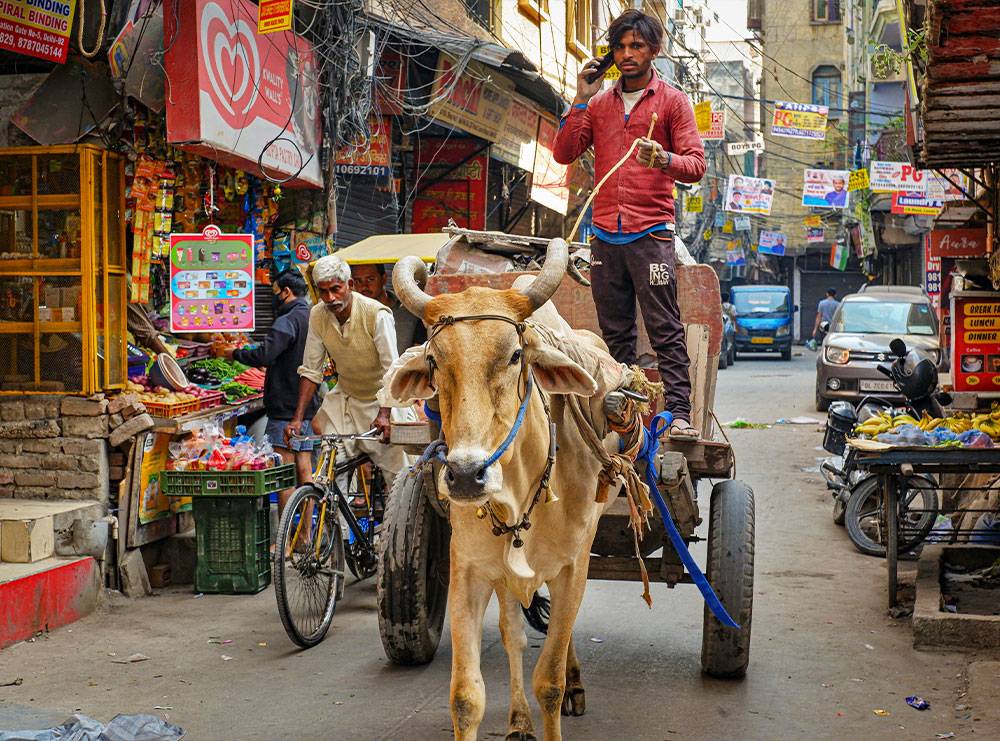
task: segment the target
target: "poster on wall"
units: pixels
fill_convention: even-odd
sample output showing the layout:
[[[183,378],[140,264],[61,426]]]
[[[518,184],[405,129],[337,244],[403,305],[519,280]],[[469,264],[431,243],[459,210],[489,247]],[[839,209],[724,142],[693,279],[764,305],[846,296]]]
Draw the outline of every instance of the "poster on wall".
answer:
[[[254,330],[254,279],[253,272],[254,238],[252,234],[223,234],[217,226],[207,225],[200,234],[170,234],[170,332],[250,332]]]
[[[818,140],[825,140],[829,110],[827,106],[779,101],[775,101],[771,131],[772,136]]]
[[[808,227],[806,230],[806,243],[821,243],[825,241],[825,229],[822,227]]]
[[[1000,302],[994,294],[982,292],[960,296],[952,295],[951,303],[952,339],[952,364],[953,384],[955,391],[995,391],[1000,389]]]
[[[870,187],[873,192],[878,193],[901,191],[913,193],[927,193],[928,178],[924,176],[926,172],[908,163],[873,160],[870,164]]]
[[[257,32],[258,6],[248,0],[191,0],[177,4],[177,11],[165,13],[163,37],[171,40],[164,53],[164,66],[172,95],[167,96],[167,142],[203,155],[228,166],[257,172],[259,162],[270,175],[287,180],[287,186],[323,186],[320,161],[319,70],[312,45],[305,37],[289,32],[261,35]]]
[[[762,254],[766,254],[778,256],[784,256],[786,248],[786,236],[783,232],[763,230],[759,233],[758,244],[758,252]]]
[[[418,170],[429,185],[418,187],[418,195],[414,198],[412,210],[412,233],[438,232],[453,219],[459,227],[480,230],[485,229],[487,196],[488,158],[488,145],[475,138],[452,138],[420,137],[416,155]]]
[[[720,111],[712,111],[708,128],[704,131],[699,132],[703,140],[708,141],[722,141],[725,137],[725,122],[726,110]]]
[[[75,0],[4,0],[0,5],[0,49],[61,64],[66,62],[75,7]]]
[[[774,181],[769,179],[762,179],[730,174],[728,180],[725,201],[725,210],[736,213],[769,215],[772,207],[774,188]]]
[[[812,207],[846,209],[848,202],[848,194],[847,185],[849,177],[848,171],[842,170],[805,169],[804,175],[802,206]]]
[[[352,175],[384,177],[391,176],[391,133],[392,117],[372,115],[369,121],[369,136],[367,141],[339,148],[336,155],[335,172],[339,175]]]

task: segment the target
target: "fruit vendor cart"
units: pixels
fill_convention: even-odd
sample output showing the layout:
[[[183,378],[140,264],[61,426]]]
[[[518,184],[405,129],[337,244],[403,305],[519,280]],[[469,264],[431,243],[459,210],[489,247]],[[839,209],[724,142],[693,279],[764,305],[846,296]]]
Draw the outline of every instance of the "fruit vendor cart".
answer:
[[[753,591],[754,527],[754,493],[743,483],[730,478],[736,468],[732,451],[715,424],[712,410],[722,333],[719,285],[716,274],[708,265],[678,266],[677,277],[681,312],[686,328],[692,387],[692,423],[703,431],[703,439],[680,443],[663,438],[653,474],[674,522],[685,544],[705,539],[696,532],[703,523],[698,495],[699,483],[705,479],[725,479],[711,488],[708,504],[708,562],[705,573],[725,608],[742,628],[726,628],[706,606],[703,632],[702,669],[711,676],[742,677],[748,665]],[[436,495],[437,466],[398,478],[388,500],[380,543],[377,595],[381,636],[387,657],[397,664],[412,665],[430,662],[438,648],[445,614],[449,576],[449,534],[447,502]],[[432,294],[459,292],[471,286],[507,289],[524,271],[515,269],[521,259],[540,260],[548,240],[452,228],[446,231],[449,237],[437,258],[438,271],[429,279],[426,290]],[[602,516],[592,550],[589,578],[622,581],[640,581],[640,557],[651,579],[672,586],[693,581],[655,515],[637,557],[629,524],[626,498],[619,498]],[[551,301],[571,327],[600,333],[589,287],[586,245],[574,245],[569,272]],[[430,423],[424,438],[417,440],[408,429],[393,441],[410,443],[411,451],[419,451],[439,434],[437,428]],[[515,267],[501,272],[479,272],[477,268],[499,257]],[[653,358],[640,322],[640,356]],[[542,630],[546,625],[537,610],[528,610],[528,620]]]

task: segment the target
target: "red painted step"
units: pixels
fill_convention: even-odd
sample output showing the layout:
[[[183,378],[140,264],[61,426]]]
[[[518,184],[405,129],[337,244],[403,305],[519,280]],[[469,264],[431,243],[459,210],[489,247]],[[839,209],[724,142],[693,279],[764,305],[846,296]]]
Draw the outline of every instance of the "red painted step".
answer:
[[[0,563],[0,649],[28,638],[40,631],[51,630],[71,623],[91,613],[96,608],[100,585],[100,575],[95,559],[88,557],[71,559],[52,558],[30,564]]]

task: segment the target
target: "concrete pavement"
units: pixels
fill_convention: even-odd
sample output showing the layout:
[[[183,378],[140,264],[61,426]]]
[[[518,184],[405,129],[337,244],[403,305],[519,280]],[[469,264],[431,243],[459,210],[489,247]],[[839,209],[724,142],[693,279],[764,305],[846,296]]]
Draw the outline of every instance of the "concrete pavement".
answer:
[[[978,720],[976,710],[954,711],[965,689],[968,654],[914,652],[908,621],[890,619],[885,612],[885,572],[881,561],[859,555],[830,517],[830,502],[816,467],[822,436],[815,425],[729,431],[737,456],[738,475],[755,489],[757,506],[756,596],[749,675],[741,682],[712,681],[700,674],[702,602],[694,587],[653,585],[654,608],[646,609],[637,583],[591,582],[577,624],[577,646],[587,690],[587,715],[562,722],[566,739],[843,739],[847,738],[934,739],[936,734],[954,732],[956,738],[998,738],[1000,727],[989,716]],[[76,710],[106,721],[118,713],[161,713],[187,730],[191,739],[246,739],[311,738],[419,740],[450,737],[448,694],[450,651],[446,634],[436,660],[426,668],[402,669],[389,665],[382,651],[374,608],[374,588],[371,582],[349,586],[325,643],[307,652],[296,651],[281,630],[271,589],[253,597],[195,596],[185,589],[168,590],[157,597],[116,605],[35,642],[16,645],[0,653],[0,684],[23,676],[20,687],[0,687],[0,729],[57,723]],[[741,416],[760,423],[798,415],[823,416],[813,411],[813,353],[792,360],[744,359],[720,374],[717,409],[721,421]],[[506,735],[507,666],[492,605],[482,645],[488,704],[480,738]],[[932,709],[920,713],[904,704],[910,693],[929,699]],[[528,667],[532,666],[542,638],[529,631]],[[140,652],[150,660],[123,666],[111,660]],[[706,509],[710,487],[704,482],[699,494]]]

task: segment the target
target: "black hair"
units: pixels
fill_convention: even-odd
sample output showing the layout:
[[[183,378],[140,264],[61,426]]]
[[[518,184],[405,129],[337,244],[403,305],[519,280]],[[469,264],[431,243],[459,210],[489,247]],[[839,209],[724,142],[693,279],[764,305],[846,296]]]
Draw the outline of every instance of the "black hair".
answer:
[[[386,274],[385,265],[381,263],[360,263],[352,267],[352,271],[354,267],[366,266],[375,268],[375,269],[380,276],[384,276]]]
[[[828,288],[826,292],[828,296],[835,297],[837,292],[838,291],[834,288]]]
[[[305,295],[307,291],[307,285],[303,276],[297,270],[291,269],[283,272],[274,280],[279,290],[290,289],[296,297],[301,297]]]
[[[662,23],[655,16],[644,13],[636,9],[628,9],[612,21],[608,29],[608,36],[609,44],[612,51],[620,43],[621,39],[628,31],[632,31],[639,36],[655,49],[659,50],[662,46],[664,31]]]

